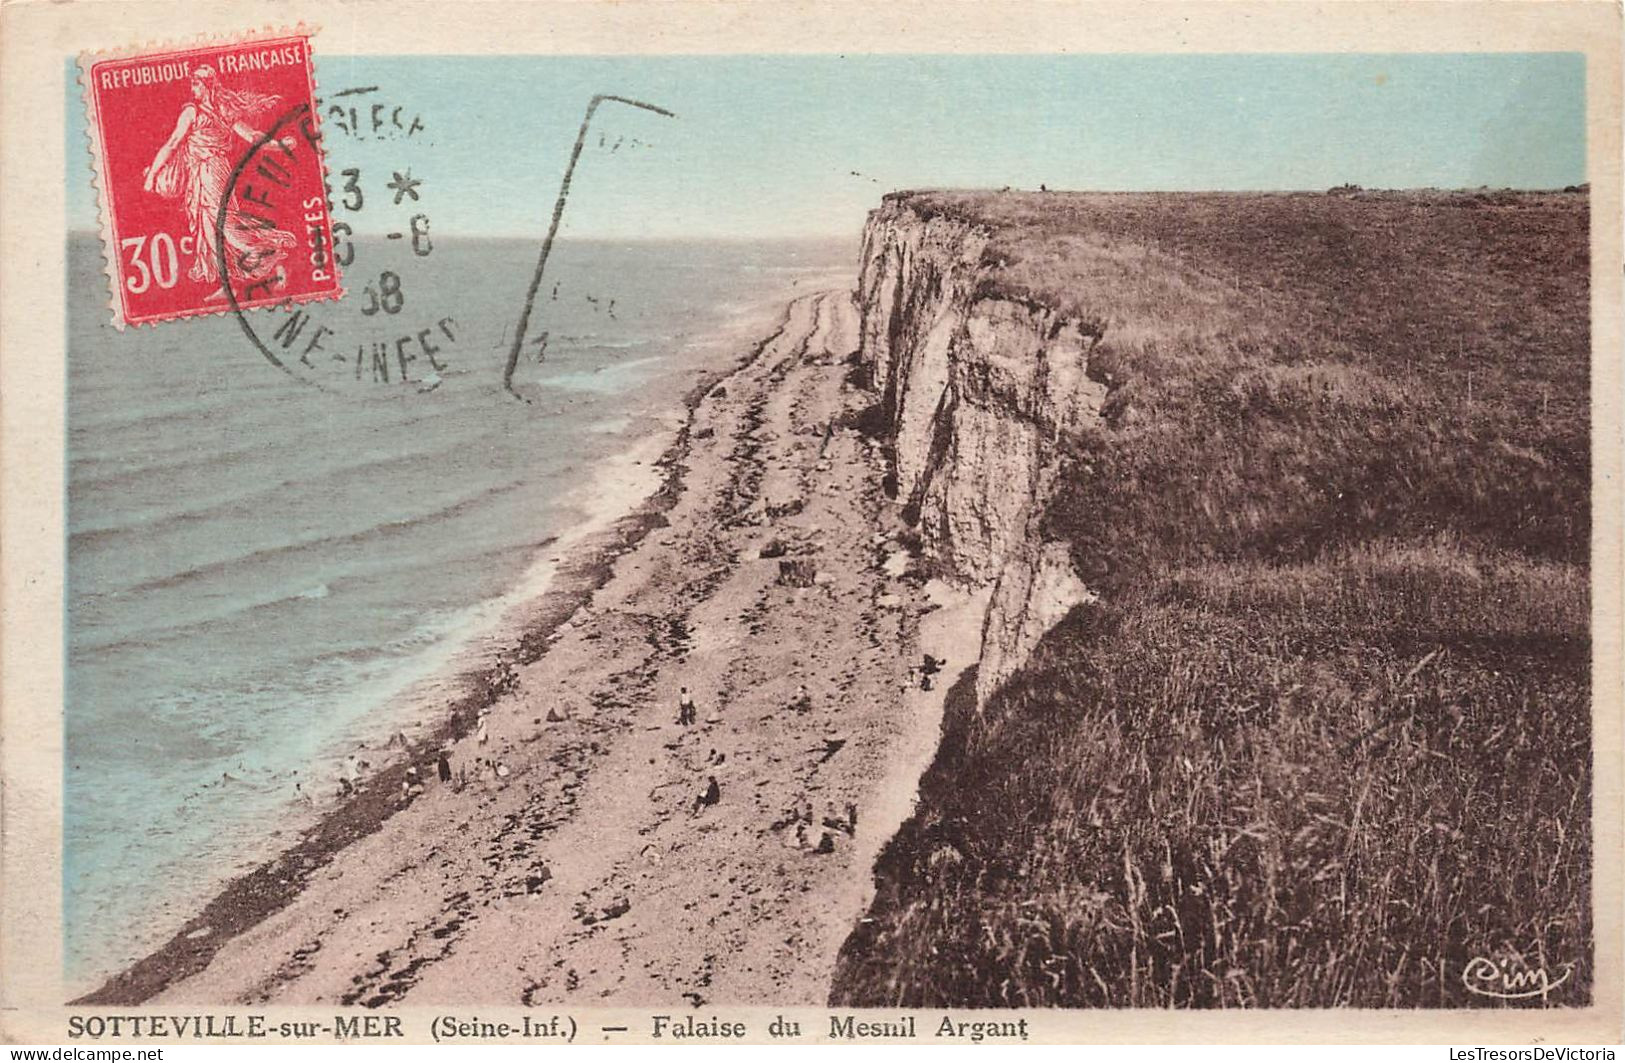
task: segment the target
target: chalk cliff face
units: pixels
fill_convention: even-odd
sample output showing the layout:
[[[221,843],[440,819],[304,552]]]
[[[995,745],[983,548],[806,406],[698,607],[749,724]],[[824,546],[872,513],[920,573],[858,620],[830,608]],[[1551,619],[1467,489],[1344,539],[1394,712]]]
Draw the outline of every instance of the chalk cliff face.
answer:
[[[1066,544],[1041,542],[1040,528],[1057,476],[1062,443],[1069,434],[1098,419],[1107,389],[1087,375],[1092,339],[1084,325],[1042,306],[992,292],[982,258],[990,234],[960,220],[915,212],[906,197],[891,197],[872,214],[865,232],[859,294],[862,312],[861,353],[892,433],[894,474],[907,519],[916,522],[926,550],[963,582],[995,586],[984,627],[978,697],[980,702],[1022,664],[1044,633],[1078,604],[1095,599],[1072,569]]]

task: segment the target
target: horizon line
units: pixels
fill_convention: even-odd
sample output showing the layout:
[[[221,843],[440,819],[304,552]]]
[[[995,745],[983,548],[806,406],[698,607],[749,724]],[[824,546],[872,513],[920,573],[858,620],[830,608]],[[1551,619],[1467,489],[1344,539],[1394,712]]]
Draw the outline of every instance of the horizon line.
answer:
[[[1588,179],[1564,185],[1388,186],[1365,186],[1352,182],[1327,187],[1307,188],[1223,188],[1189,189],[1032,188],[1008,186],[947,185],[901,188],[881,193],[872,211],[893,198],[922,194],[957,193],[1076,195],[1258,196],[1281,195],[1326,195],[1341,192],[1389,194],[1466,194],[1488,192],[1507,192],[1521,194],[1574,194],[1579,190],[1590,191]],[[862,234],[860,227],[759,235],[710,231],[681,234],[635,235],[609,233],[561,235],[558,240],[576,242],[665,243],[692,241],[755,243],[782,241],[810,242],[842,239]],[[516,235],[509,231],[449,229],[436,233],[442,238],[526,241],[542,236]],[[99,226],[68,225],[67,235],[99,235]],[[385,231],[357,230],[359,236],[383,236]]]

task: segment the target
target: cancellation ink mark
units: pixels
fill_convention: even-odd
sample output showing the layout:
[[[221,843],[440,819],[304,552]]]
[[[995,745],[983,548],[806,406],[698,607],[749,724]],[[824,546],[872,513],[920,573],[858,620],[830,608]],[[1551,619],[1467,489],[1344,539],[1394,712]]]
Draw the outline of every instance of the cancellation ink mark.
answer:
[[[503,387],[510,395],[529,403],[513,389],[512,381],[525,341],[530,319],[562,217],[574,171],[587,139],[590,123],[599,106],[605,102],[618,102],[668,117],[677,117],[673,112],[650,103],[611,94],[598,94],[591,98],[587,107],[565,171],[536,267],[525,297],[503,375]]]
[[[237,196],[238,185],[244,172],[266,146],[275,143],[285,154],[292,155],[292,138],[283,138],[283,129],[297,120],[299,132],[311,150],[318,151],[319,135],[312,119],[310,105],[302,102],[285,113],[251,145],[231,171],[215,221],[214,240],[222,291],[242,329],[256,349],[274,366],[291,377],[324,391],[319,383],[296,372],[286,364],[263,342],[247,319],[228,266],[232,261],[227,254],[227,222]],[[243,294],[252,301],[254,287],[269,284],[262,278],[246,286]],[[332,245],[324,230],[318,247],[324,249]],[[237,261],[240,276],[245,262]],[[309,350],[301,358],[308,358]]]

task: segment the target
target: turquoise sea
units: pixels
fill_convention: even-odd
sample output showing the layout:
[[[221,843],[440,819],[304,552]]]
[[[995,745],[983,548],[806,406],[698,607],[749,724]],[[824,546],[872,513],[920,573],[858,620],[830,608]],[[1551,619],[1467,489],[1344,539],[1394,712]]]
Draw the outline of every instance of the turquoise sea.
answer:
[[[399,263],[407,300],[396,316],[360,316],[360,276],[346,303],[312,310],[347,341],[374,334],[388,341],[452,318],[454,341],[436,338],[439,384],[380,382],[330,358],[310,371],[332,385],[319,390],[273,368],[229,315],[117,332],[108,324],[106,281],[95,236],[75,233],[68,245],[68,536],[63,919],[70,977],[87,983],[135,959],[170,936],[224,878],[267,857],[333,798],[339,761],[359,745],[373,751],[447,702],[458,674],[502,646],[515,601],[531,593],[552,541],[585,518],[580,503],[613,458],[676,427],[685,394],[705,371],[735,359],[769,328],[788,298],[850,268],[858,249],[845,243],[567,243],[556,247],[529,334],[549,333],[544,361],[530,342],[515,379],[528,404],[502,393],[500,374],[536,249],[530,242],[438,239],[433,273]],[[287,322],[286,311],[259,311],[252,320],[263,338]]]

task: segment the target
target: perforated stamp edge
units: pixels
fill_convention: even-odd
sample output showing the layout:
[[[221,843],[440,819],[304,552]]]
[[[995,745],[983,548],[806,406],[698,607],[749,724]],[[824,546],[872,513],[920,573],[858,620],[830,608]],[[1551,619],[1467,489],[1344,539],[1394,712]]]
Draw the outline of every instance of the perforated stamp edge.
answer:
[[[107,285],[112,327],[121,332],[130,327],[156,326],[172,321],[234,314],[230,301],[218,307],[198,307],[175,311],[149,320],[127,321],[118,289],[120,277],[112,219],[110,198],[104,177],[106,162],[100,118],[89,72],[96,63],[171,51],[212,47],[224,47],[289,37],[302,37],[311,42],[321,27],[300,22],[292,26],[268,26],[231,33],[205,33],[193,37],[161,40],[83,52],[77,56],[78,80],[85,112],[89,172],[97,203],[97,230]],[[320,127],[319,88],[312,48],[307,51],[306,73],[312,102],[312,121],[317,133],[316,148],[326,197],[330,174]],[[331,265],[337,283],[332,290],[289,296],[267,307],[274,308],[340,300],[346,293],[336,255]]]

